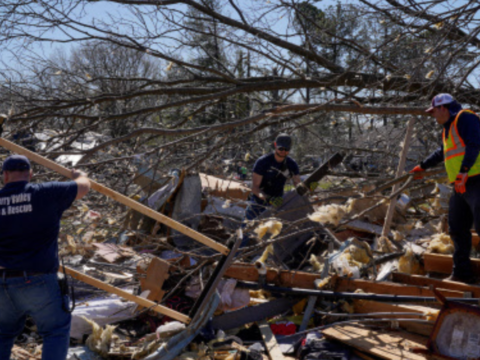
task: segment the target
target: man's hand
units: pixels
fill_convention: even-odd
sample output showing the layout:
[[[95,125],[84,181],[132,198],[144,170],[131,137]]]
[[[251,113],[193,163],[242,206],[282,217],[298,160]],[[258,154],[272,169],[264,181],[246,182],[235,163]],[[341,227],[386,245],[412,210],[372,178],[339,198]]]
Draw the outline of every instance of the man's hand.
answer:
[[[296,192],[301,196],[305,195],[309,190],[307,186],[302,182],[300,182],[296,187]]]
[[[455,187],[455,191],[460,194],[462,194],[466,192],[466,183],[468,179],[468,173],[459,173],[456,178],[454,185]]]
[[[423,179],[423,175],[416,173],[420,173],[425,171],[426,170],[420,167],[422,166],[418,165],[417,165],[408,173],[413,174],[415,174],[414,177],[415,180]]]
[[[269,200],[269,202],[272,206],[276,208],[280,207],[283,203],[283,198],[281,197],[271,197]]]
[[[85,172],[84,172],[80,170],[76,169],[72,169],[72,179],[74,179],[74,180],[81,176],[89,177],[88,176]]]
[[[77,184],[77,193],[76,200],[78,200],[82,198],[89,192],[91,184],[89,179],[88,178],[86,173],[80,170],[72,169],[72,178]]]

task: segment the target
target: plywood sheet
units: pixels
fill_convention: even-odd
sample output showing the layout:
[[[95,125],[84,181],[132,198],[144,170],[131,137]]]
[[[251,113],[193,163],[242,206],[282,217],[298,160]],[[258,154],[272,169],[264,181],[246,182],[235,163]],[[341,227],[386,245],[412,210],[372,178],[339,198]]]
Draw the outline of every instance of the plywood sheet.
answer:
[[[383,359],[394,360],[424,360],[428,359],[424,355],[412,353],[412,348],[419,348],[426,349],[427,338],[401,331],[397,331],[377,330],[359,325],[338,325],[321,331],[327,338],[334,339],[367,353],[377,356]]]

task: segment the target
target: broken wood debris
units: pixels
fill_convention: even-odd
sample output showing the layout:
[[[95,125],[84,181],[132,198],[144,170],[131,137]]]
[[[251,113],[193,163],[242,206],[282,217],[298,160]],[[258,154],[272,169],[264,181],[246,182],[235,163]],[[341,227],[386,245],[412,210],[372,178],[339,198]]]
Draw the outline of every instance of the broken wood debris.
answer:
[[[359,185],[339,204],[329,204],[321,210],[321,216],[312,216],[320,207],[314,204],[323,196],[348,193],[343,189],[286,193],[282,206],[269,209],[260,217],[242,227],[242,220],[250,188],[244,183],[205,174],[191,176],[181,172],[183,178],[162,195],[161,206],[146,207],[148,195],[127,197],[96,183],[95,188],[132,209],[153,218],[152,223],[133,221],[109,221],[108,225],[124,223],[118,238],[85,242],[73,233],[66,240],[67,265],[64,271],[75,281],[75,287],[90,294],[78,301],[82,309],[101,299],[123,299],[122,318],[112,323],[107,314],[100,325],[89,319],[85,319],[95,334],[109,334],[101,347],[94,336],[87,343],[105,358],[173,359],[183,352],[199,357],[235,360],[242,354],[278,359],[289,358],[291,346],[284,346],[290,337],[306,338],[321,329],[324,343],[334,339],[352,348],[350,353],[365,359],[424,359],[423,354],[414,351],[427,350],[427,343],[440,312],[436,296],[477,304],[480,297],[480,286],[441,280],[452,269],[451,240],[445,233],[443,212],[432,204],[419,203],[415,198],[405,202],[401,211],[394,211],[388,190],[400,181],[386,179],[391,185],[375,193]],[[34,160],[68,177],[68,170],[35,154],[23,151]],[[333,157],[335,161],[322,167],[308,179],[331,180],[329,170],[342,159]],[[225,306],[236,291],[248,292],[241,309]],[[38,358],[37,354],[20,346],[15,349],[18,358]],[[240,229],[251,236],[251,246],[238,248],[243,235],[235,232]],[[84,328],[76,326],[76,342],[89,335]],[[99,227],[108,223],[99,215],[89,225]],[[472,259],[475,273],[480,276],[479,259]],[[478,236],[474,234],[473,253],[478,245]],[[0,139],[2,145],[24,151]],[[192,278],[199,290],[193,295]],[[207,246],[201,248],[189,238]],[[146,175],[141,181],[154,181]],[[302,345],[302,351],[307,352],[309,347]],[[196,335],[204,340],[193,341]],[[332,213],[333,208],[343,210]]]

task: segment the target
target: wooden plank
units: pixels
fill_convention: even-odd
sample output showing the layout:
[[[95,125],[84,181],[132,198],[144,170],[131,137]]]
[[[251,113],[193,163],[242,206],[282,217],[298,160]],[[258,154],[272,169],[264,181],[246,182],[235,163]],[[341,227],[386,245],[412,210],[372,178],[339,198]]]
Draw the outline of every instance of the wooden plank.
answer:
[[[452,255],[435,254],[429,253],[424,253],[423,259],[424,257],[425,270],[428,272],[434,272],[444,274],[451,274],[453,269],[453,259]],[[480,276],[480,259],[471,259],[472,271],[476,276]]]
[[[435,279],[428,278],[423,276],[415,275],[411,275],[400,273],[392,273],[392,280],[399,283],[421,286],[433,287],[438,288],[454,290],[464,292],[470,292],[474,298],[480,298],[480,286],[471,285],[457,282],[446,281]]]
[[[229,248],[190,228],[134,200],[98,183],[90,179],[91,184],[91,188],[107,196],[108,197],[129,207],[188,236],[193,239],[216,250],[225,255],[229,254]],[[54,162],[5,139],[0,138],[0,145],[14,152],[25,156],[31,160],[56,172],[68,178],[71,178],[71,170],[68,169]]]
[[[411,296],[421,296],[430,297],[435,296],[432,290],[426,287],[418,286],[411,286],[388,282],[376,282],[358,279],[351,279],[339,277],[335,277],[332,281],[334,290],[338,292],[353,292],[359,289],[363,290],[366,292],[377,294],[389,294]],[[463,292],[456,290],[439,290],[445,297],[463,297]]]
[[[64,268],[66,273],[76,279],[100,289],[119,296],[123,298],[150,309],[151,310],[168,316],[174,319],[188,324],[191,320],[188,316],[161,305],[159,305],[152,301],[131,294],[125,291],[103,282],[85,274],[79,272],[68,267],[62,267],[58,270],[62,273]]]
[[[427,338],[406,332],[398,331],[377,330],[359,325],[338,325],[321,331],[327,338],[334,339],[360,350],[366,352],[384,359],[393,360],[425,360],[428,358],[421,354],[412,353],[411,349],[416,348],[426,349]]]
[[[266,321],[258,322],[258,326],[262,335],[266,348],[271,360],[280,360],[284,359],[283,353],[282,353],[275,337],[270,328],[270,325]]]
[[[420,315],[428,314],[428,319],[434,320],[438,316],[439,310],[427,306],[413,305],[393,304],[364,300],[354,300],[353,304],[355,313],[417,313]],[[433,329],[433,324],[400,321],[399,323],[400,327],[410,332],[426,336],[430,335]],[[419,316],[415,315],[402,315],[404,314],[396,316],[399,318],[410,318],[423,319]],[[380,315],[380,317],[389,317],[385,315]],[[422,318],[426,319],[426,316]]]

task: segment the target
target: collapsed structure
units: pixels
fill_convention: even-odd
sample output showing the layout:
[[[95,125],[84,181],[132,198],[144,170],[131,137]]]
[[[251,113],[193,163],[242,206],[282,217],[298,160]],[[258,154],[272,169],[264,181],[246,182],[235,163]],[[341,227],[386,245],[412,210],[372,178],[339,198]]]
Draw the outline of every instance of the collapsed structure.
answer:
[[[188,175],[183,171],[172,171],[170,180],[161,187],[153,174],[139,167],[137,181],[157,188],[149,197],[130,199],[98,184],[92,187],[130,207],[118,238],[109,238],[96,233],[84,234],[81,244],[70,235],[63,235],[60,247],[66,266],[61,270],[73,278],[76,297],[71,333],[72,342],[79,344],[71,348],[70,358],[197,359],[259,359],[265,356],[275,359],[294,357],[301,359],[357,359],[361,358],[422,359],[432,356],[450,359],[479,358],[478,332],[480,286],[442,280],[442,276],[451,273],[453,246],[445,223],[446,188],[439,183],[426,183],[419,189],[384,195],[391,187],[403,181],[410,182],[412,176],[406,175],[375,187],[360,184],[332,193],[319,187],[313,191],[287,193],[281,206],[265,212],[244,229],[251,237],[249,246],[241,248],[243,215],[250,188],[244,183],[205,174]],[[13,354],[19,359],[40,358],[41,346],[31,328],[27,327]],[[337,153],[304,180],[307,185],[317,181],[330,184],[336,182],[330,173],[343,159]],[[62,167],[1,138],[1,144],[61,173]],[[89,208],[87,200],[83,205],[83,221],[93,229],[105,219],[101,212]],[[479,235],[473,234],[473,252],[479,247]],[[480,261],[473,259],[475,270],[480,275]],[[445,175],[434,171],[438,179]]]

